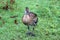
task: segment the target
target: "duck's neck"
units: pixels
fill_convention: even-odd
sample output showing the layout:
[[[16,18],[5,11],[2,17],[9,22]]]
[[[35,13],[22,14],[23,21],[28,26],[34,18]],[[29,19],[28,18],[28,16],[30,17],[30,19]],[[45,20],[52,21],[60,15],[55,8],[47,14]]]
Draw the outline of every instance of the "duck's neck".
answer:
[[[26,7],[25,12],[25,13],[27,16],[30,12],[28,7]]]
[[[31,12],[26,12],[25,10],[25,15],[27,15]]]

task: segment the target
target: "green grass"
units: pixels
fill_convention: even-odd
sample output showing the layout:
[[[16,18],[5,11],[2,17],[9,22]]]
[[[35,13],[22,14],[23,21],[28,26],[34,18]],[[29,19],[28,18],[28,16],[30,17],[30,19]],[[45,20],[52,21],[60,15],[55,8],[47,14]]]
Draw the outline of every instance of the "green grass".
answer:
[[[2,16],[2,19],[0,21],[0,40],[14,40],[12,39],[17,40],[60,40],[60,0],[15,0],[15,4],[11,5],[9,3],[9,6],[13,6],[11,7],[15,9],[12,10],[8,9],[10,10],[6,10],[0,9],[0,16]],[[28,31],[26,26],[23,24],[21,20],[24,13],[25,7],[29,7],[32,12],[35,12],[38,16],[38,24],[35,29],[34,33],[36,34],[36,37],[26,36],[26,32]],[[15,18],[11,18],[9,17],[14,15],[18,15],[19,16]],[[16,18],[18,21],[18,25],[15,24],[14,21]],[[4,6],[5,4],[4,3],[0,3],[0,8]],[[2,23],[3,19],[5,22],[5,24]],[[8,0],[4,0],[4,2],[5,2]],[[0,0],[0,2],[3,1],[3,0]],[[8,1],[8,2],[9,2],[10,1]],[[37,5],[39,6],[36,6]]]

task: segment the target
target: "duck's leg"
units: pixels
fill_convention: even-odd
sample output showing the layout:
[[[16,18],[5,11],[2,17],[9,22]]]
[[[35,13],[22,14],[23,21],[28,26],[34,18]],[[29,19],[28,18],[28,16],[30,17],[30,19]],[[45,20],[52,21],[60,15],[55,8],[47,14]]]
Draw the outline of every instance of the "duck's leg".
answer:
[[[31,33],[30,29],[28,25],[28,32],[26,34],[29,36],[35,36],[35,35],[32,31]],[[34,31],[34,26],[33,29]]]
[[[33,30],[34,32],[34,28],[33,26]]]
[[[37,24],[33,22],[33,32],[34,30],[34,29],[36,25]]]
[[[30,30],[29,27],[28,25],[28,30]]]

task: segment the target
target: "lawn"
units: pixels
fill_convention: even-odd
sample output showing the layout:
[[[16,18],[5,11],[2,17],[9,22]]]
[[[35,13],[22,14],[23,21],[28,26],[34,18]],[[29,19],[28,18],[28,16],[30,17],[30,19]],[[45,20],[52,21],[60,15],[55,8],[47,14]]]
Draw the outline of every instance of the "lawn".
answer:
[[[0,0],[0,40],[60,40],[60,0],[15,0],[15,3],[14,4],[10,4],[9,1],[9,0]],[[28,31],[27,26],[25,26],[22,22],[22,17],[24,13],[25,7],[29,7],[30,10],[38,15],[38,22],[36,27],[35,28],[34,32],[36,36],[35,37],[31,36],[27,36],[26,33]],[[1,8],[3,7],[4,5],[5,7],[6,1],[8,1],[9,8],[10,7],[14,8],[12,9],[5,10]],[[17,17],[13,18],[10,17],[15,15],[17,15]],[[18,24],[14,23],[14,19],[15,21],[16,19]],[[3,2],[4,2],[4,3],[3,4]]]

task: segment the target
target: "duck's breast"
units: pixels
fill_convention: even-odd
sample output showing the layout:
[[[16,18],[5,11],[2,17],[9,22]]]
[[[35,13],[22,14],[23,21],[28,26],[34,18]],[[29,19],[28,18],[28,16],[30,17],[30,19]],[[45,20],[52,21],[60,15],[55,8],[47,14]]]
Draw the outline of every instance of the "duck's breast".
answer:
[[[31,23],[32,19],[28,16],[30,15],[24,15],[22,20],[24,24],[26,23],[27,24]]]

